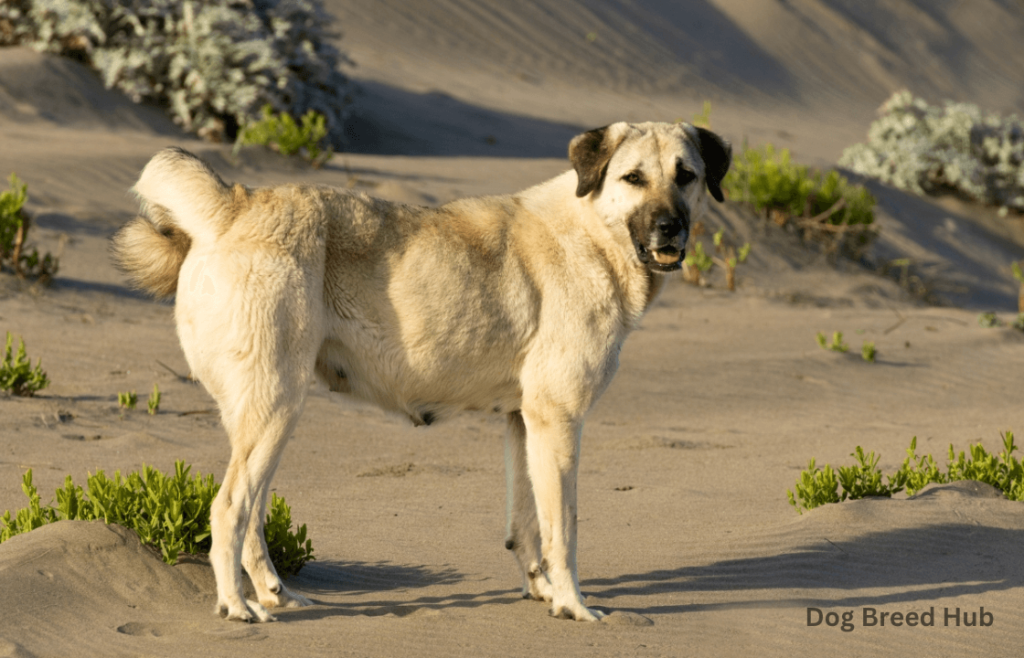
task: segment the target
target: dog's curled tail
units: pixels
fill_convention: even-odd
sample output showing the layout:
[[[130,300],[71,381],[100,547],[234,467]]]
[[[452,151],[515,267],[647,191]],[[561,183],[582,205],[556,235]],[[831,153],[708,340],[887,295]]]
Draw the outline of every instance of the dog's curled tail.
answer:
[[[142,213],[119,230],[112,240],[113,257],[118,267],[128,275],[133,285],[161,298],[175,294],[180,268],[193,242],[209,244],[222,234],[230,220],[226,211],[232,198],[232,191],[206,163],[190,153],[178,148],[168,148],[155,155],[146,166],[133,189],[142,204]]]

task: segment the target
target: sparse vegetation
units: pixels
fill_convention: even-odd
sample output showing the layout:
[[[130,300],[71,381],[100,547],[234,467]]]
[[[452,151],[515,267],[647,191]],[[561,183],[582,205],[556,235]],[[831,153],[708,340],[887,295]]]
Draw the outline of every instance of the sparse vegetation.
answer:
[[[1024,124],[1014,115],[1003,118],[996,114],[984,113],[975,104],[946,102],[943,107],[932,106],[905,90],[893,94],[881,107],[878,119],[869,127],[867,143],[847,147],[838,163],[861,175],[876,178],[887,184],[921,195],[953,192],[982,203],[998,206],[1002,215],[1011,210],[1024,213]]]
[[[999,321],[995,312],[984,312],[978,315],[978,324],[985,328],[993,328],[999,326]]]
[[[155,383],[153,389],[147,401],[148,414],[155,415],[159,410],[161,399],[161,393]]]
[[[694,116],[691,122],[692,125],[708,129],[712,128],[710,119],[712,106],[710,101],[704,100],[702,107],[702,112]]]
[[[135,391],[130,391],[126,392],[118,392],[117,396],[118,400],[118,408],[125,410],[132,410],[137,406],[138,397]]]
[[[832,332],[833,333],[831,342],[828,342],[826,336],[821,332],[816,333],[816,341],[819,346],[824,349],[836,352],[845,353],[849,351],[849,345],[843,341],[843,334],[839,331]]]
[[[0,362],[0,390],[7,391],[16,396],[31,397],[38,391],[47,387],[50,382],[46,374],[41,368],[41,359],[38,359],[35,367],[31,367],[31,362],[27,355],[23,339],[19,339],[19,347],[16,353],[12,352],[13,336],[7,331],[3,358]]]
[[[722,185],[731,200],[748,204],[777,225],[794,229],[804,238],[825,244],[830,253],[841,253],[855,258],[861,255],[878,233],[874,223],[875,198],[862,186],[854,185],[834,170],[823,173],[793,163],[788,150],[777,151],[770,143],[760,149],[744,148],[742,153],[736,158]]]
[[[167,106],[172,118],[186,130],[215,141],[234,138],[236,130],[254,117],[265,103],[298,117],[312,110],[324,117],[331,142],[341,145],[348,83],[337,67],[347,59],[331,44],[330,19],[320,0],[262,0],[255,2],[220,0],[197,2],[186,0],[9,0],[0,3],[0,45],[24,43],[43,51],[62,54],[83,61],[98,71],[106,87],[119,89],[135,102],[152,101]]]
[[[210,509],[220,485],[215,483],[212,475],[190,477],[190,467],[178,460],[173,476],[148,466],[123,478],[118,470],[111,479],[101,471],[87,477],[86,489],[74,484],[70,475],[66,477],[63,488],[56,490],[57,506],[43,505],[33,481],[31,468],[23,477],[22,489],[30,504],[13,515],[7,510],[0,519],[0,542],[50,523],[62,520],[101,520],[135,530],[142,542],[159,550],[165,562],[175,564],[180,554],[208,553],[210,548]],[[271,560],[282,577],[294,576],[306,562],[314,559],[311,541],[306,538],[306,526],[302,525],[293,531],[290,510],[285,501],[274,494],[271,500],[265,526],[265,535]]]
[[[324,116],[310,109],[301,119],[301,127],[288,112],[275,113],[269,104],[262,107],[262,118],[248,124],[240,131],[235,149],[236,154],[241,146],[254,145],[264,146],[287,156],[298,154],[318,166],[328,159],[333,152],[330,146],[323,147],[322,143],[328,135]]]
[[[684,280],[695,285],[701,286],[706,285],[706,274],[712,267],[714,263],[712,259],[704,250],[703,243],[695,239],[683,261],[682,272]]]
[[[712,257],[713,262],[724,268],[726,275],[726,283],[728,290],[735,291],[735,272],[737,265],[744,262],[749,254],[751,246],[748,242],[738,248],[738,249],[723,238],[724,231],[720,230],[713,235],[713,241],[716,252],[721,257]]]
[[[737,249],[734,245],[724,237],[724,230],[720,230],[712,236],[715,255],[707,253],[702,242],[697,239],[693,240],[682,265],[682,275],[684,280],[698,286],[707,286],[707,274],[716,265],[722,268],[725,272],[727,289],[734,292],[736,288],[735,270],[737,266],[745,261],[750,251],[750,244],[746,243]],[[695,226],[693,233],[694,237],[704,234],[703,224],[699,222]]]
[[[950,443],[946,471],[941,471],[931,455],[920,457],[916,454],[916,436],[912,440],[901,468],[882,481],[882,474],[877,465],[880,458],[873,451],[866,454],[859,445],[851,455],[856,459],[856,465],[840,467],[838,473],[828,464],[819,470],[814,459],[810,460],[808,468],[802,471],[795,485],[796,493],[787,490],[789,502],[801,513],[824,504],[875,496],[889,497],[904,490],[911,496],[930,483],[945,483],[963,480],[977,480],[994,486],[1012,501],[1024,500],[1024,464],[1011,454],[1017,450],[1012,431],[1006,431],[1002,436],[1004,449],[998,455],[988,453],[980,442],[969,446],[970,458],[962,451],[957,455]]]
[[[58,259],[48,253],[40,257],[38,250],[29,246],[28,236],[31,225],[31,217],[24,211],[23,207],[27,200],[27,186],[13,172],[9,179],[10,189],[0,193],[0,271],[8,270],[20,278],[32,278],[48,284],[59,269]]]
[[[877,353],[874,342],[865,341],[862,346],[861,353],[863,361],[874,363],[876,360]]]
[[[1024,331],[1024,312],[1018,314],[1014,321],[1010,322],[1000,320],[998,316],[995,312],[989,311],[980,313],[977,318],[977,322],[981,327],[988,328],[1007,327],[1018,330]]]

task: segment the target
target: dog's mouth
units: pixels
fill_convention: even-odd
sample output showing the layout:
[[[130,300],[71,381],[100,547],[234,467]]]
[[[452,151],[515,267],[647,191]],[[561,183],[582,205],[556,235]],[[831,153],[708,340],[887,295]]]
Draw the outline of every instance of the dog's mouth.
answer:
[[[664,272],[674,271],[680,269],[682,265],[683,254],[681,250],[673,246],[669,245],[664,246],[654,249],[649,248],[638,241],[634,240],[635,249],[640,262],[653,271]]]

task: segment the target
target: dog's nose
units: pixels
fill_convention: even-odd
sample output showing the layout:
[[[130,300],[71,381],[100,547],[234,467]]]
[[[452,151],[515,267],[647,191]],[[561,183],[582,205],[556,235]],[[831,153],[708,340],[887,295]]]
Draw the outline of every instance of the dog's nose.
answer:
[[[683,229],[684,224],[681,218],[677,216],[666,215],[656,219],[656,229],[661,236],[667,239],[676,237]]]

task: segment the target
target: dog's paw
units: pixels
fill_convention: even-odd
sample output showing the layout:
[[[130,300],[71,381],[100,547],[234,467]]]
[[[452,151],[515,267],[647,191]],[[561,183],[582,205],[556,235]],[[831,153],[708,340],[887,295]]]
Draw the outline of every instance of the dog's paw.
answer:
[[[283,585],[280,585],[277,592],[272,592],[260,597],[260,604],[266,608],[282,607],[287,608],[295,608],[313,605],[313,602],[301,595],[291,591]]]
[[[230,621],[240,621],[248,623],[263,623],[276,621],[276,618],[269,613],[263,605],[254,601],[242,601],[238,604],[233,605],[224,601],[219,601],[215,611],[224,619]]]
[[[539,601],[551,602],[553,599],[553,586],[545,573],[541,572],[527,579],[523,589],[523,598]]]
[[[586,607],[580,603],[575,603],[570,605],[553,606],[549,613],[552,616],[561,619],[567,619],[579,621],[588,621],[595,622],[600,620],[607,615],[599,610]]]

